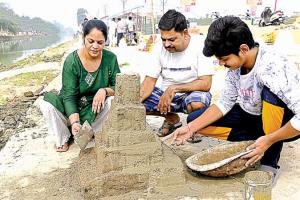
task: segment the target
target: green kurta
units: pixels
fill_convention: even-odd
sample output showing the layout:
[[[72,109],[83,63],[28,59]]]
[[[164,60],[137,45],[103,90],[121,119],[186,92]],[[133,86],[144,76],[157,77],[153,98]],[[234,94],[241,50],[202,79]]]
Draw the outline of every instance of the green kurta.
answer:
[[[109,87],[113,89],[115,88],[116,78],[116,74],[121,72],[120,71],[118,64],[116,55],[111,52],[107,50],[103,49],[102,56],[102,60],[99,68],[94,72],[90,73],[86,71],[82,64],[78,55],[77,51],[72,52],[66,59],[64,63],[62,75],[62,88],[59,95],[52,93],[45,93],[44,100],[49,102],[67,117],[74,113],[79,113],[81,124],[86,120],[90,123],[94,121],[96,114],[92,112],[92,104],[94,96],[100,88],[104,88]]]

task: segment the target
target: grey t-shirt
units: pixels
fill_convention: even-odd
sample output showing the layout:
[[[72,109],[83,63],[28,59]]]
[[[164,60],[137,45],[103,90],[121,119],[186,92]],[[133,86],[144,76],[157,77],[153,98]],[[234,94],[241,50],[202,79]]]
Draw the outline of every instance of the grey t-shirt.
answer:
[[[290,62],[286,57],[273,50],[269,49],[264,45],[260,45],[257,57],[256,62],[250,73],[241,76],[240,68],[236,70],[228,70],[225,80],[225,87],[220,98],[216,104],[223,114],[224,115],[231,110],[235,103],[238,103],[242,109],[251,114],[256,115],[261,115],[262,111],[261,93],[264,86],[268,87],[271,91],[279,97],[295,115],[291,120],[291,124],[295,129],[300,130],[300,71],[296,68],[295,63]]]

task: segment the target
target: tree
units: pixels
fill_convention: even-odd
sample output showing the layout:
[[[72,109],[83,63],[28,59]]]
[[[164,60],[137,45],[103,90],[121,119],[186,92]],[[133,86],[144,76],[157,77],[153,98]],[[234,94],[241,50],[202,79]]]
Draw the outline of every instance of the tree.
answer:
[[[12,22],[8,20],[4,19],[0,19],[0,28],[3,30],[8,30],[6,31],[10,32],[14,34],[16,34],[16,32],[20,30],[15,23]]]
[[[88,11],[86,9],[82,8],[78,8],[77,13],[77,22],[78,26],[82,24],[85,18],[87,18]]]
[[[49,22],[36,17],[32,19],[27,16],[20,16],[14,13],[15,12],[6,5],[7,4],[0,3],[0,27],[1,29],[12,33],[15,34],[20,31],[25,32],[33,31],[34,32],[42,34],[55,34],[59,33],[59,28],[53,24]]]

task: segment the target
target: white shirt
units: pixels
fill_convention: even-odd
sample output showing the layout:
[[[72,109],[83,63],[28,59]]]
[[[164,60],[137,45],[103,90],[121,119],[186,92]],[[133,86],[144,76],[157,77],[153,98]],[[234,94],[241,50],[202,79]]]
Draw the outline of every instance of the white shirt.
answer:
[[[134,22],[132,20],[128,20],[127,23],[128,31],[132,32],[133,30],[134,32]]]
[[[109,28],[109,35],[111,35],[115,34],[117,26],[117,23],[113,21],[110,21],[108,26]]]
[[[267,50],[265,46],[260,45],[255,65],[249,73],[245,75],[241,75],[240,68],[236,70],[228,70],[225,80],[225,87],[219,100],[216,104],[223,114],[224,115],[231,110],[235,103],[239,104],[243,110],[251,114],[257,115],[261,115],[262,111],[261,93],[264,86],[268,87],[278,98],[280,98],[295,115],[291,120],[291,123],[294,128],[300,131],[300,73],[294,63],[289,62],[286,57],[270,49]]]
[[[118,21],[117,24],[117,32],[120,33],[125,33],[126,32],[127,22],[126,24],[125,20],[121,19],[121,21]]]
[[[161,43],[155,48],[153,52],[155,56],[153,64],[147,71],[146,75],[155,78],[159,78],[159,76],[162,76],[162,90],[164,91],[171,85],[188,83],[198,79],[198,77],[206,75],[214,75],[213,65],[214,67],[213,60],[214,59],[205,57],[202,52],[204,41],[200,36],[192,36],[188,46],[183,52],[179,52],[171,53],[166,50]]]

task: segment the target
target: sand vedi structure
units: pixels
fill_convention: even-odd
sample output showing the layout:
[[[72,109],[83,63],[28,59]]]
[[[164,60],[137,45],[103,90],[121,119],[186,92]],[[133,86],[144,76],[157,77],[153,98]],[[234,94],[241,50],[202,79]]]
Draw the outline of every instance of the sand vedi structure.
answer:
[[[138,75],[132,75],[118,74],[117,79],[116,94],[107,120],[104,124],[101,133],[95,133],[95,147],[85,152],[81,153],[78,171],[81,184],[85,189],[85,199],[92,199],[107,198],[111,199],[138,198],[164,198],[171,197],[165,191],[171,191],[185,184],[184,166],[179,157],[172,152],[172,150],[162,143],[155,135],[146,122],[146,112],[144,107],[139,101],[139,87],[140,81]]]

